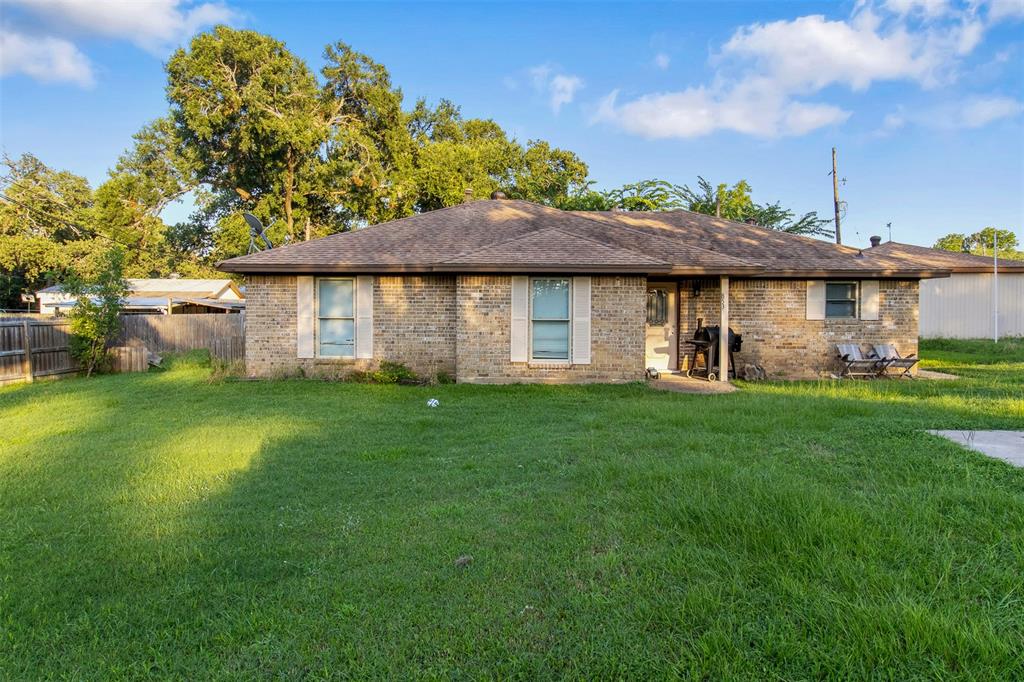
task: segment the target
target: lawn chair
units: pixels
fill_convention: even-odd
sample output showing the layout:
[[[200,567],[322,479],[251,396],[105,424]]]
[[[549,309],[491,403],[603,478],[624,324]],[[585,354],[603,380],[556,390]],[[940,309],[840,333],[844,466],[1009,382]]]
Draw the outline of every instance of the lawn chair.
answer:
[[[911,370],[919,361],[915,354],[911,354],[905,357],[901,356],[893,344],[873,344],[875,354],[886,363],[883,372],[887,371],[890,368],[895,368],[903,372],[896,378],[914,378]]]
[[[878,357],[873,355],[869,357],[865,356],[859,344],[846,343],[848,344],[836,344],[838,358],[843,365],[841,377],[878,377],[885,371],[886,363]]]

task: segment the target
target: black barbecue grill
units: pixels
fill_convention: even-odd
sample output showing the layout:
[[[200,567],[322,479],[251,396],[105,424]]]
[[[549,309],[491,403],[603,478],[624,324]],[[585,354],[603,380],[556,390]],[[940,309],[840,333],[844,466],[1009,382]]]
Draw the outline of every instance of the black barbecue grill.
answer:
[[[691,376],[703,377],[710,381],[716,380],[720,373],[719,355],[720,326],[702,326],[702,320],[698,320],[698,326],[690,343],[693,347],[692,355],[686,375]],[[735,378],[735,362],[733,354],[742,350],[742,335],[735,333],[730,327],[728,331],[729,365],[729,377]]]

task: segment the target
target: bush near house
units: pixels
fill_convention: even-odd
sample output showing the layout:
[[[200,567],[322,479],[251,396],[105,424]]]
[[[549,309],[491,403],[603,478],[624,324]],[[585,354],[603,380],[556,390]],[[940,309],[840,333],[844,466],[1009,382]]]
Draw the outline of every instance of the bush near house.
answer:
[[[927,368],[961,373],[960,381],[757,383],[729,395],[699,396],[657,392],[644,386],[370,386],[321,381],[210,381],[210,368],[193,357],[171,363],[168,371],[0,388],[0,672],[7,678],[499,677],[508,678],[937,678],[1018,679],[1022,677],[1021,577],[1024,573],[1024,472],[922,432],[927,428],[1020,428],[1024,420],[1024,353],[976,354],[972,345],[959,342],[924,352]]]

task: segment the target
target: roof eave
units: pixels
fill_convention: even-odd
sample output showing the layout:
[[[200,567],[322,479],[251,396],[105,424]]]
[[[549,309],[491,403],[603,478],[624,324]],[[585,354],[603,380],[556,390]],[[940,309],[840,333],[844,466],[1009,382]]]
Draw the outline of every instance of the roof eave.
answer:
[[[964,267],[958,266],[950,269],[953,274],[993,274],[993,266],[983,267]],[[1024,273],[1024,267],[1020,266],[1004,266],[1000,265],[998,268],[998,274],[1015,274]]]
[[[594,273],[619,274],[646,274],[650,273],[669,274],[672,269],[670,265],[618,265],[596,264],[522,264],[510,265],[476,264],[399,265],[381,264],[229,264],[224,262],[216,265],[221,271],[247,274],[285,274],[292,273],[309,274],[326,273],[389,274],[455,274],[464,272],[483,273]]]
[[[950,270],[938,269],[918,270],[872,269],[793,269],[777,270],[767,269],[757,276],[761,278],[841,278],[864,279],[916,279],[949,278]]]

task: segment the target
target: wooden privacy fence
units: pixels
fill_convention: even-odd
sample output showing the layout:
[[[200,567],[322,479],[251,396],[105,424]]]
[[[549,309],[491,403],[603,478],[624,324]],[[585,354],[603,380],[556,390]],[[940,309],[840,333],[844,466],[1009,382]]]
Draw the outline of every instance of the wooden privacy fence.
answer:
[[[78,366],[70,356],[69,347],[69,322],[65,320],[42,321],[38,320],[0,320],[0,384],[16,381],[31,381],[35,378],[70,374],[78,372]]]
[[[122,315],[122,332],[114,345],[141,346],[154,353],[180,352],[196,349],[209,349],[212,356],[227,361],[244,359],[244,314]]]
[[[113,343],[114,371],[146,371],[148,353],[181,352],[196,349],[209,349],[212,356],[227,361],[244,360],[244,314],[184,314],[180,315],[122,315],[122,333]],[[46,320],[30,319],[0,319],[0,384],[22,381],[32,381],[37,378],[74,374],[80,370],[69,353],[70,330],[68,320],[51,318]]]

